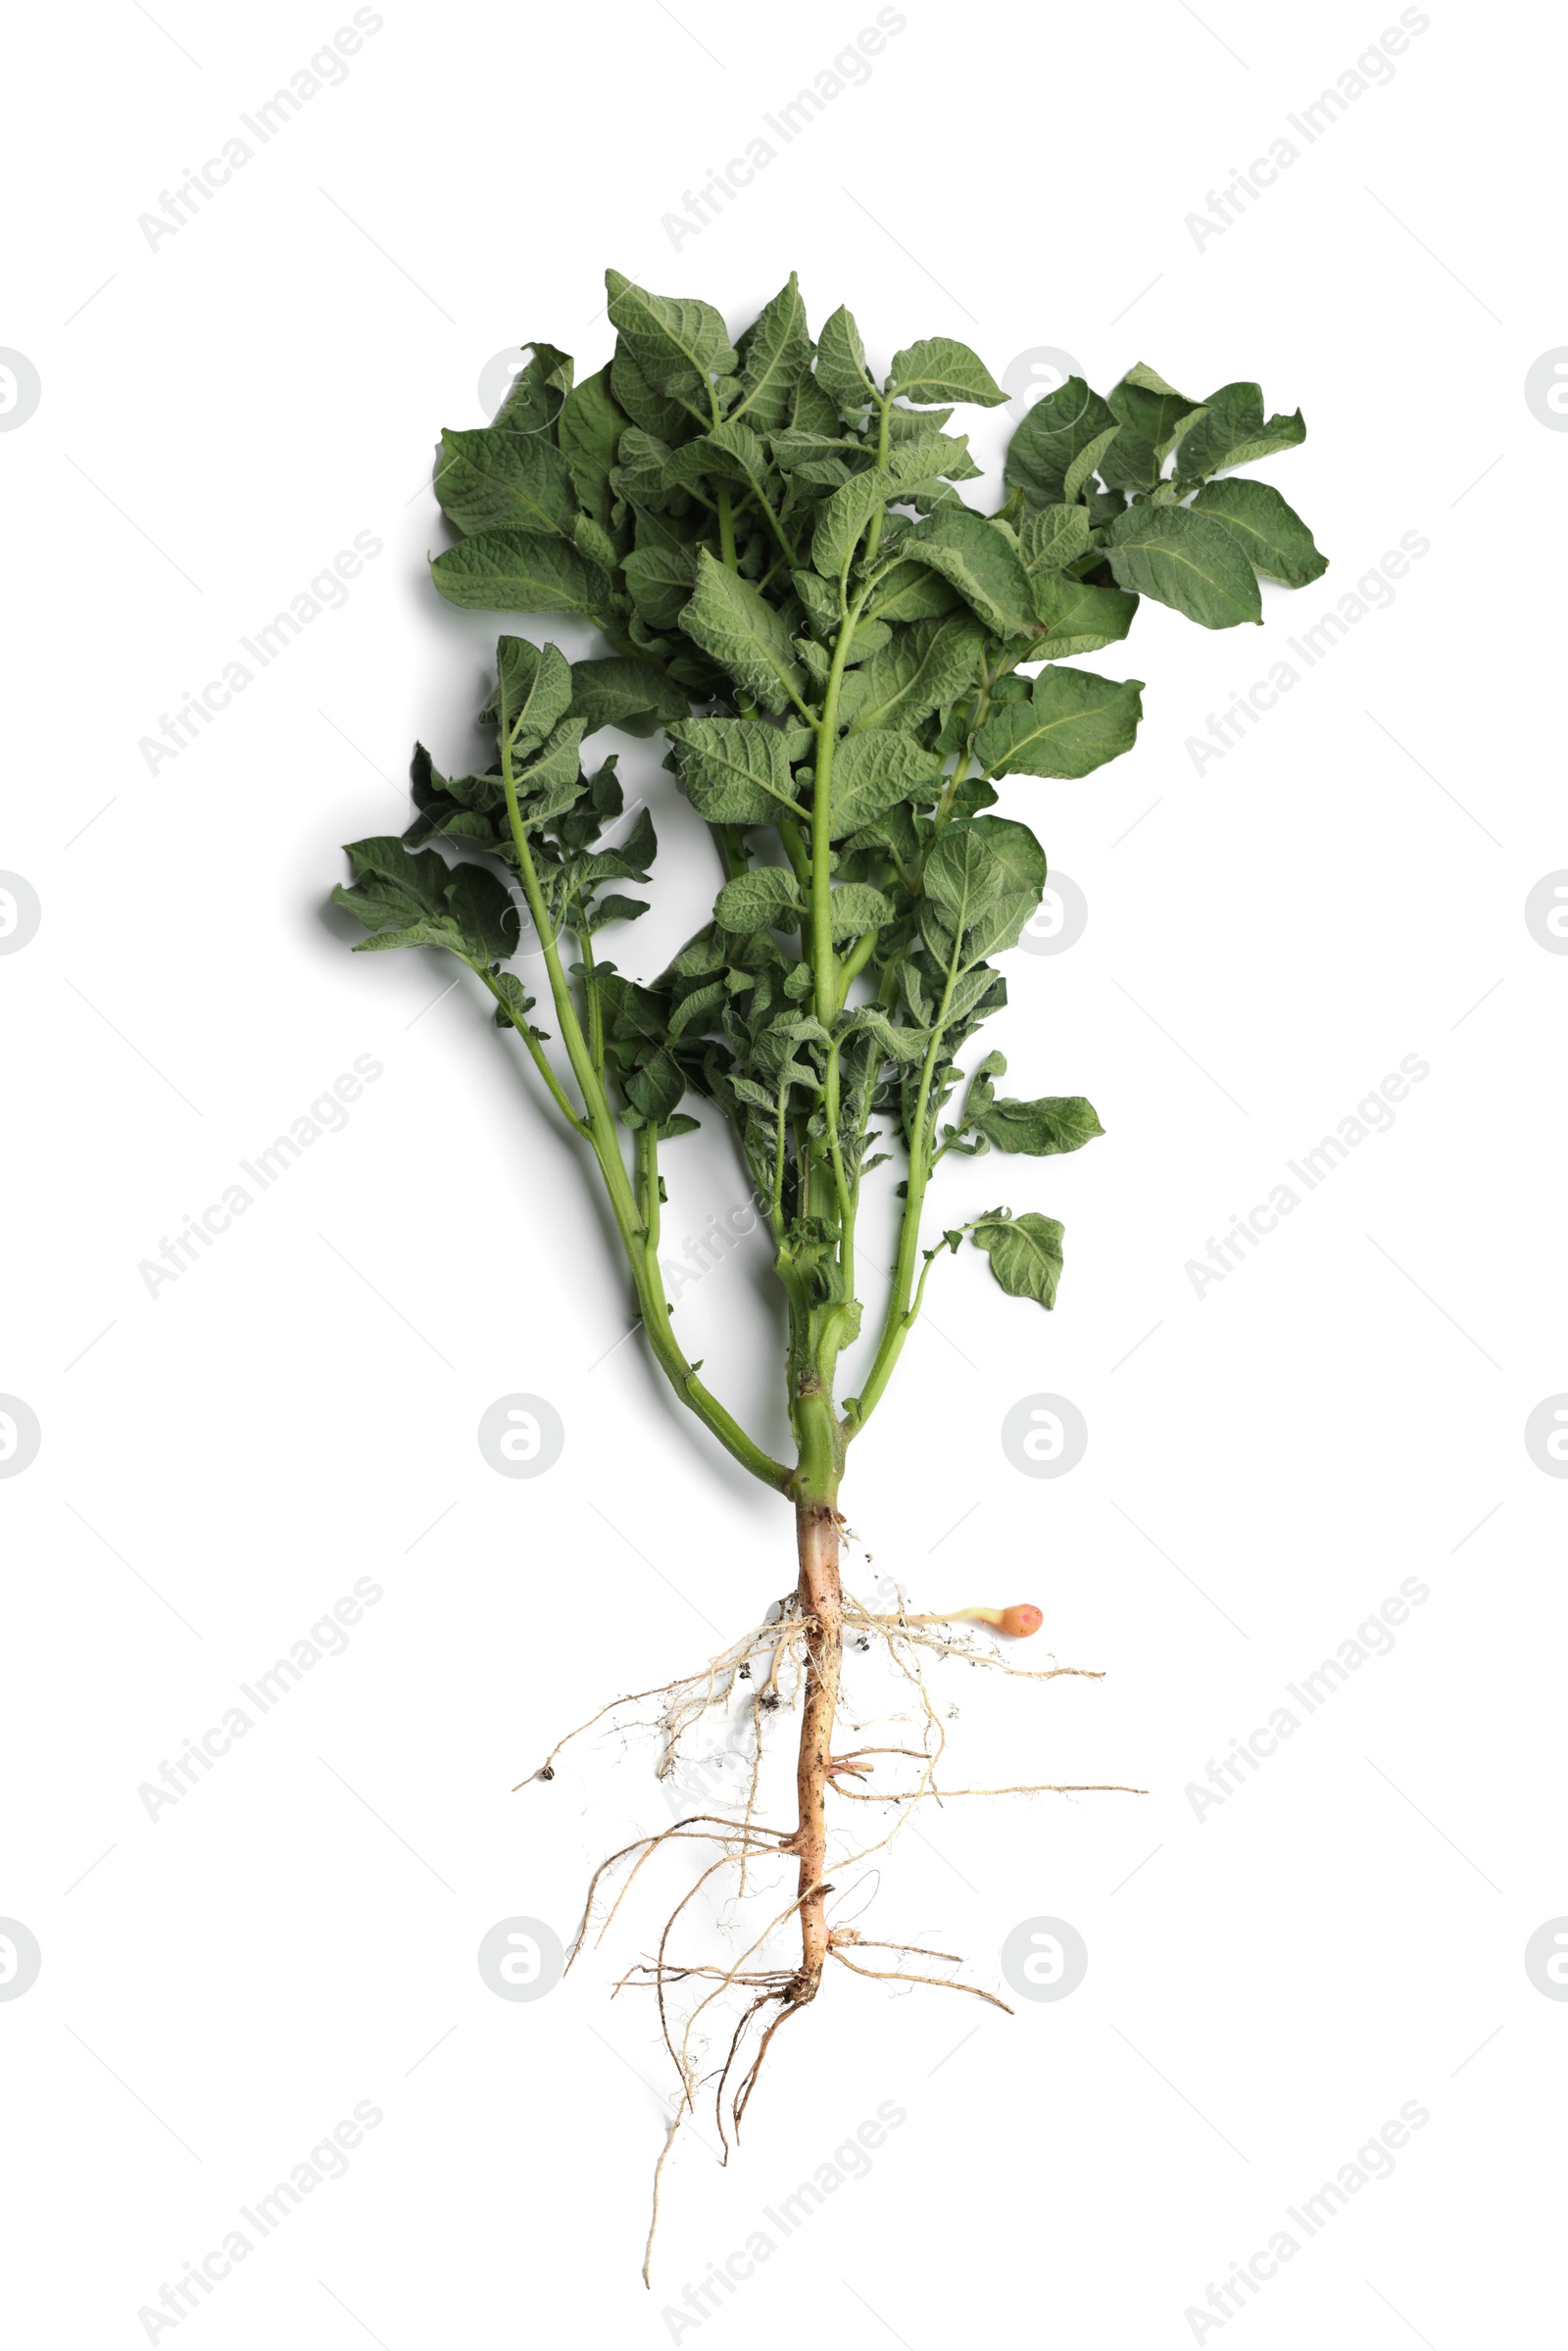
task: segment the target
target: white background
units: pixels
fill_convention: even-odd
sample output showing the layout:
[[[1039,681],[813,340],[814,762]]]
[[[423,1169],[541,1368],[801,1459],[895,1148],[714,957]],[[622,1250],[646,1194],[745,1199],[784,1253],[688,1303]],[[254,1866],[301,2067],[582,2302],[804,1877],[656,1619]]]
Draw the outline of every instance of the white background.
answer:
[[[1112,15],[914,6],[882,57],[678,254],[661,220],[853,39],[870,9],[388,7],[359,55],[184,227],[151,247],[138,221],[332,35],[329,9],[99,5],[12,27],[5,343],[38,369],[37,413],[0,439],[12,692],[0,862],[39,894],[37,937],[0,963],[11,1103],[2,1388],[38,1414],[39,1456],[1,1488],[7,1814],[0,1909],[38,1937],[40,1979],[0,2012],[11,2335],[29,2346],[146,2341],[139,2315],[362,2100],[385,2118],[329,2180],[160,2340],[229,2345],[901,2341],[1431,2346],[1536,2340],[1561,2199],[1562,2006],[1526,1979],[1526,1937],[1566,1909],[1560,1808],[1563,1485],[1526,1455],[1525,1416],[1568,1384],[1560,1233],[1567,964],[1526,931],[1525,894],[1567,861],[1550,601],[1568,443],[1526,405],[1526,370],[1567,339],[1555,247],[1562,38],[1544,15],[1436,5],[1393,72],[1308,148],[1284,121],[1339,79],[1398,11],[1135,0]],[[1140,357],[1191,391],[1250,375],[1311,437],[1262,469],[1308,517],[1334,567],[1298,597],[1265,589],[1266,632],[1203,633],[1152,605],[1099,668],[1149,681],[1137,752],[1087,782],[1005,787],[1091,907],[1069,954],[1013,957],[1002,1043],[1018,1092],[1088,1092],[1108,1134],[1071,1160],[944,1164],[941,1210],[1040,1206],[1066,1221],[1068,1268],[1054,1319],[1003,1298],[974,1252],[943,1266],[890,1399],[852,1459],[850,1518],[918,1607],[1037,1598],[1055,1656],[1107,1674],[1037,1689],[951,1668],[953,1784],[1127,1781],[1148,1794],[949,1805],[884,1854],[873,1928],[965,1955],[968,1981],[1001,1989],[1000,1944],[1021,1920],[1064,1917],[1090,1949],[1081,1989],[1007,2017],[958,1995],[837,1980],[778,2045],[727,2173],[706,2117],[670,2164],[651,2296],[637,2278],[669,2076],[645,1994],[607,1996],[685,1883],[674,1865],[547,1999],[498,2000],[476,1971],[479,1936],[517,1913],[571,1931],[591,1863],[667,1815],[647,1742],[585,1744],[550,1788],[511,1786],[600,1700],[691,1667],[793,1580],[789,1520],[657,1388],[628,1312],[581,1169],[470,989],[424,955],[354,956],[325,901],[346,839],[398,827],[412,739],[463,759],[495,621],[443,606],[424,575],[444,533],[426,484],[436,428],[480,423],[480,368],[534,333],[603,364],[605,263],[747,319],[795,266],[815,324],[848,300],[876,358],[919,333],[960,334],[999,371],[1039,346],[1067,350],[1102,389]],[[156,1298],[137,1268],[363,1053],[384,1066],[350,1117]],[[686,1294],[681,1330],[714,1384],[777,1441],[765,1266],[756,1244]],[[156,775],[137,747],[362,531],[384,543],[350,592]],[[1407,1054],[1431,1075],[1241,1267],[1198,1297],[1186,1268]],[[1431,550],[1238,747],[1197,774],[1187,742],[1408,532]],[[349,1640],[156,1820],[137,1793],[362,1577],[381,1589]],[[1199,1817],[1187,1791],[1409,1577],[1430,1596],[1242,1788]],[[700,2324],[681,2299],[885,2101],[906,2113],[873,2160]],[[626,746],[666,839],[655,911],[617,952],[648,974],[702,917],[714,873],[650,745]],[[549,1476],[499,1479],[474,1443],[483,1408],[515,1390],[549,1397],[567,1437]],[[1024,1479],[1000,1449],[1003,1414],[1042,1390],[1079,1404],[1091,1443],[1069,1477]],[[1409,2100],[1431,2119],[1314,2238],[1286,2218]],[[720,1140],[671,1147],[671,1247],[743,1195]],[[1300,157],[1243,217],[1200,246],[1185,218],[1282,134]],[[1221,2326],[1184,2315],[1284,2227],[1301,2250]],[[966,418],[994,468],[1011,420]]]

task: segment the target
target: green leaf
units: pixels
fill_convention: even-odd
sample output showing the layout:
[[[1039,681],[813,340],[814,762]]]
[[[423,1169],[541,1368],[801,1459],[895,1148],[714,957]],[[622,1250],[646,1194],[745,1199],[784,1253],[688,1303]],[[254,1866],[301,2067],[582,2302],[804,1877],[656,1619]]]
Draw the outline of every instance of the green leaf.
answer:
[[[616,547],[609,532],[592,514],[579,511],[574,519],[571,533],[573,544],[586,560],[612,576],[619,561]]]
[[[497,643],[497,688],[486,705],[484,715],[497,721],[517,754],[542,744],[565,717],[573,699],[573,673],[564,655],[553,643],[540,647],[528,639],[504,634]]]
[[[771,433],[786,425],[791,416],[796,385],[810,364],[812,348],[796,273],[792,271],[789,280],[740,337],[737,349],[741,364],[739,380],[742,396],[729,420],[746,416],[757,432]]]
[[[967,827],[952,827],[940,836],[927,860],[924,877],[927,909],[935,912],[948,940],[959,940],[958,965],[967,968],[1014,943],[1040,902],[1046,877],[1045,854],[1028,828],[1008,818],[982,817]],[[951,944],[939,950],[944,962],[954,959]],[[950,1020],[961,1015],[950,1003]]]
[[[883,893],[864,883],[849,882],[834,887],[830,901],[830,913],[833,938],[837,941],[879,929],[895,919],[896,910],[892,902]]]
[[[929,855],[923,875],[926,899],[941,912],[948,930],[956,936],[969,926],[981,909],[1003,892],[1005,877],[999,860],[994,857],[978,825],[949,829],[939,836]]]
[[[984,815],[971,825],[947,827],[926,861],[926,901],[950,938],[960,938],[959,966],[972,966],[1000,949],[1015,945],[1046,885],[1046,854],[1028,828],[1001,815]],[[953,948],[944,948],[943,961],[953,960]]]
[[[921,563],[901,562],[893,565],[883,577],[866,608],[867,612],[891,623],[915,621],[957,612],[961,601],[946,580]]]
[[[625,558],[623,571],[638,616],[654,630],[677,627],[681,612],[691,596],[697,574],[697,554],[692,547],[662,542],[639,548]]]
[[[861,1007],[844,1021],[840,1033],[845,1038],[865,1033],[873,1038],[886,1056],[902,1063],[911,1063],[922,1058],[929,1041],[929,1030],[894,1024],[884,1013],[874,1007]]]
[[[976,737],[975,752],[988,778],[1012,772],[1058,778],[1080,778],[1131,748],[1141,716],[1142,681],[1118,683],[1087,671],[1049,668],[1036,677],[1027,702],[1008,702],[994,711]]]
[[[643,808],[627,837],[611,849],[596,849],[583,861],[583,878],[590,889],[598,882],[648,882],[650,865],[659,850],[659,841],[654,834],[654,819]]]
[[[690,995],[683,997],[670,1015],[667,1034],[672,1041],[697,1022],[706,1023],[710,1014],[722,1008],[728,1000],[728,992],[722,980],[715,980],[694,989]]]
[[[446,601],[467,609],[575,613],[595,620],[610,610],[613,589],[610,575],[562,540],[509,528],[482,531],[439,555],[430,566],[433,582]]]
[[[558,419],[563,401],[571,390],[574,367],[571,357],[546,341],[526,342],[517,348],[528,355],[514,376],[508,393],[490,423],[522,433],[546,431]]]
[[[688,483],[698,476],[742,482],[762,497],[772,498],[768,465],[762,442],[747,423],[731,418],[674,452],[662,465],[662,485],[667,488]]]
[[[898,802],[912,798],[935,798],[941,787],[943,759],[904,733],[881,728],[853,733],[836,746],[832,771],[830,835],[839,840],[872,822]]]
[[[1048,506],[1062,502],[1066,473],[1079,453],[1115,426],[1118,420],[1104,401],[1080,377],[1074,375],[1031,407],[1012,436],[1005,463],[1004,479],[1007,489],[1022,489],[1029,500]]]
[[[1062,505],[1031,508],[1020,524],[1018,534],[1020,559],[1031,577],[1063,569],[1089,552],[1092,524],[1084,505]]]
[[[940,477],[961,479],[978,477],[980,469],[969,460],[966,434],[957,436],[932,431],[907,439],[890,441],[887,468],[898,477],[904,498],[911,498]]]
[[[571,806],[585,783],[580,773],[578,753],[584,727],[582,719],[564,718],[541,748],[514,776],[523,823],[539,824]]]
[[[899,541],[900,558],[925,564],[951,583],[990,628],[1004,636],[1032,632],[1035,625],[1030,584],[1013,541],[992,521],[956,504],[940,510],[925,525]]]
[[[1148,489],[1158,479],[1163,461],[1187,431],[1202,417],[1204,410],[1162,380],[1155,372],[1141,364],[1132,368],[1108,396],[1108,408],[1121,430],[1104,455],[1098,470],[1109,489]]]
[[[1122,380],[1125,384],[1157,394],[1166,395],[1179,402],[1185,400],[1183,396],[1151,367],[1141,361],[1127,370]]]
[[[813,372],[807,370],[795,385],[788,424],[791,431],[830,436],[841,430],[841,420],[832,398]]]
[[[609,879],[632,879],[646,884],[657,850],[657,841],[650,811],[644,807],[638,814],[631,832],[621,844],[594,852],[583,859],[583,872],[589,887]],[[618,785],[614,801],[602,822],[620,813]]]
[[[1138,597],[1113,587],[1092,585],[1059,572],[1046,571],[1032,579],[1036,617],[1048,630],[1046,638],[1031,645],[1028,659],[1059,660],[1092,653],[1126,637],[1137,609]]]
[[[490,866],[464,862],[451,871],[445,893],[448,907],[474,960],[486,963],[503,960],[516,951],[519,937],[518,912],[508,890]]]
[[[1225,385],[1206,399],[1203,419],[1183,441],[1178,471],[1189,480],[1203,478],[1222,468],[1235,468],[1300,444],[1306,436],[1301,414],[1271,416],[1265,422],[1261,387],[1256,383],[1241,381]]]
[[[1104,544],[1113,574],[1121,587],[1152,597],[1207,628],[1218,629],[1262,619],[1260,600],[1254,570],[1228,528],[1217,519],[1180,507],[1130,507],[1110,526]]]
[[[1317,549],[1307,526],[1272,486],[1248,480],[1228,479],[1207,484],[1199,494],[1191,511],[1210,515],[1222,523],[1256,569],[1294,589],[1319,578],[1328,567],[1327,560]]]
[[[1004,1152],[1042,1156],[1076,1151],[1104,1132],[1092,1105],[1083,1098],[1042,1098],[1032,1101],[1003,1099],[987,1104],[974,1122],[993,1146]]]
[[[846,665],[850,667],[868,661],[893,643],[893,630],[886,622],[861,618],[856,625],[846,653]]]
[[[1098,470],[1103,458],[1120,431],[1120,426],[1113,425],[1085,445],[1074,458],[1065,474],[1062,493],[1064,502],[1071,505],[1080,499],[1085,484]]]
[[[823,507],[812,537],[811,560],[816,571],[826,579],[837,580],[847,569],[860,536],[873,514],[889,501],[901,495],[901,487],[891,473],[872,468],[857,473],[832,494]]]
[[[435,852],[412,854],[393,837],[373,837],[346,847],[355,878],[352,887],[338,885],[332,892],[333,903],[353,912],[373,935],[359,944],[362,951],[437,945],[483,964],[502,959],[515,951],[518,935],[516,912],[505,885],[488,867],[471,864],[449,867]]]
[[[969,907],[961,928],[961,962],[970,968],[995,954],[1012,948],[1041,901],[1048,868],[1044,851],[1029,828],[1015,821],[986,815],[967,828],[967,837],[983,850],[990,885],[985,896]],[[979,984],[972,999],[956,993],[949,1015],[957,1020],[992,983],[995,975],[970,972]],[[925,877],[930,889],[930,864]]]
[[[351,907],[368,927],[378,927],[388,920],[410,921],[444,911],[449,867],[435,852],[412,854],[396,836],[376,836],[343,846],[354,875],[353,887],[338,886],[333,895],[334,903]]]
[[[825,322],[818,344],[814,380],[831,397],[837,407],[852,419],[858,418],[867,403],[879,397],[870,377],[861,337],[852,315],[842,305]]]
[[[586,733],[612,724],[634,735],[644,735],[688,715],[690,698],[654,662],[631,657],[611,657],[577,662],[571,666],[571,714],[584,720]]]
[[[942,619],[918,622],[903,631],[867,663],[853,719],[852,734],[866,729],[900,729],[912,726],[976,681],[985,642],[983,626],[964,612]]]
[[[764,867],[749,871],[724,884],[714,903],[714,918],[722,928],[744,935],[762,928],[795,928],[801,920],[803,909],[800,888],[792,872],[782,868]]]
[[[611,472],[611,486],[613,497],[645,510],[665,505],[666,471],[671,456],[668,442],[633,424],[621,435],[616,462]],[[700,465],[694,465],[691,470],[701,471]]]
[[[505,526],[569,538],[578,508],[567,462],[559,449],[539,432],[525,434],[494,426],[474,431],[444,430],[435,483],[439,504],[458,529],[467,535]]]
[[[677,749],[682,788],[695,808],[708,822],[749,825],[777,821],[782,813],[805,814],[795,800],[785,739],[781,730],[757,720],[706,717],[684,719],[667,729]]]
[[[692,407],[657,388],[642,368],[624,337],[618,339],[611,365],[611,386],[615,401],[634,425],[670,444],[689,432],[694,416],[701,425],[710,420],[711,403],[694,392]]]
[[[905,396],[921,406],[957,401],[987,407],[1000,406],[1007,397],[973,351],[961,342],[944,336],[923,339],[894,355],[888,388],[888,397]]]
[[[1063,1227],[1058,1221],[1032,1211],[1015,1218],[1005,1208],[989,1213],[977,1222],[972,1235],[975,1246],[989,1252],[994,1278],[1009,1296],[1031,1298],[1049,1310],[1054,1305],[1063,1264],[1062,1247]]]
[[[583,918],[590,933],[596,933],[610,923],[634,920],[649,909],[647,902],[634,900],[622,894],[610,893],[592,903]]]
[[[466,951],[457,925],[442,918],[422,918],[405,929],[382,931],[356,943],[352,952],[375,952],[426,947],[438,948],[461,954]],[[335,903],[347,907],[353,904],[354,893],[339,889],[333,892]]]
[[[732,374],[739,364],[720,314],[704,301],[652,295],[617,270],[606,270],[610,319],[626,344],[639,369],[656,391],[665,392],[684,402],[700,391],[704,411],[708,409],[709,376]]]
[[[493,982],[502,1000],[497,1005],[494,1017],[496,1026],[501,1029],[511,1025],[525,1033],[534,1027],[525,1016],[535,1007],[536,1000],[528,995],[521,982],[514,974],[504,972],[493,975]]]
[[[616,461],[618,441],[630,421],[613,397],[611,387],[611,368],[607,366],[567,394],[557,422],[557,439],[581,505],[604,525],[610,520],[609,473]]]
[[[858,435],[847,435],[838,430],[838,420],[835,416],[833,432],[825,433],[802,429],[777,430],[769,436],[769,445],[774,462],[782,471],[787,473],[801,466],[831,459],[864,454],[865,445]]]
[[[804,700],[805,679],[784,617],[753,585],[715,560],[705,548],[700,552],[696,591],[679,615],[682,629],[768,712],[781,713],[794,695]]]

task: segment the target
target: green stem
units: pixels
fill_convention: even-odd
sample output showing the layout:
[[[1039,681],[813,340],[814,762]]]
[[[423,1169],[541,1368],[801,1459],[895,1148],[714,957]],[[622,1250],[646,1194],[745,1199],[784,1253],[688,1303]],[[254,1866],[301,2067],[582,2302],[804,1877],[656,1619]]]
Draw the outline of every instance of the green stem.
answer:
[[[874,574],[861,588],[853,606],[847,608],[837,634],[819,720],[815,722],[817,745],[812,815],[811,925],[816,1015],[828,1027],[840,1006],[838,964],[832,947],[831,893],[831,794],[838,707],[849,648],[858,622],[877,579]]]
[[[889,441],[889,421],[892,403],[887,400],[879,400],[879,425],[877,451],[877,467],[886,470]],[[866,540],[866,560],[873,563],[879,550],[885,510],[883,506],[874,513],[868,528]]]
[[[750,481],[742,502],[743,509],[747,498],[755,502],[764,518],[786,563],[794,568],[799,559],[783,529],[780,519],[762,488],[756,481]]]
[[[804,884],[809,879],[811,872],[811,857],[799,824],[793,819],[781,816],[777,821],[776,828],[797,880]]]
[[[644,1327],[656,1357],[675,1391],[732,1455],[764,1484],[782,1492],[792,1473],[757,1445],[700,1380],[673,1337],[657,1255],[650,1257],[647,1246],[648,1225],[635,1199],[620,1149],[614,1116],[583,1031],[560,957],[558,943],[520,814],[508,738],[503,730],[501,741],[504,787],[510,826],[525,894],[541,943],[563,1041],[587,1111],[588,1133],[631,1270]],[[649,1129],[639,1133],[639,1150],[657,1151]],[[657,1165],[653,1165],[653,1186],[657,1194]]]
[[[841,1010],[847,1001],[850,985],[869,960],[875,950],[879,934],[876,930],[862,935],[856,943],[851,953],[842,962],[839,1006]]]
[[[789,1091],[788,1081],[782,1081],[778,1090],[775,1129],[775,1151],[773,1180],[770,1207],[770,1225],[776,1241],[782,1242],[784,1228],[782,1210],[786,1153],[786,1108]]]
[[[512,1026],[521,1038],[563,1115],[575,1132],[586,1138],[591,1137],[592,1129],[573,1109],[544,1053],[540,1042],[526,1022],[515,1014],[488,970],[476,963],[470,965],[505,1012]]]
[[[956,977],[956,949],[922,1067],[911,1136],[906,1200],[893,1285],[872,1367],[858,1397],[846,1407],[847,1434],[854,1436],[865,1424],[886,1387],[909,1330],[919,1312],[919,1298],[911,1299],[924,1196],[932,1164],[927,1128],[930,1097]]]
[[[594,1067],[602,1075],[605,1068],[603,1010],[590,933],[585,929],[575,933],[583,965],[584,994],[589,1017],[588,1046]]]
[[[735,828],[719,823],[710,823],[709,828],[714,841],[725,881],[734,879],[747,869],[748,862]]]
[[[853,1297],[854,1287],[856,1201],[849,1183],[843,1158],[840,1132],[840,1039],[835,1039],[829,1048],[824,1086],[824,1112],[839,1213],[839,1252],[845,1298]]]

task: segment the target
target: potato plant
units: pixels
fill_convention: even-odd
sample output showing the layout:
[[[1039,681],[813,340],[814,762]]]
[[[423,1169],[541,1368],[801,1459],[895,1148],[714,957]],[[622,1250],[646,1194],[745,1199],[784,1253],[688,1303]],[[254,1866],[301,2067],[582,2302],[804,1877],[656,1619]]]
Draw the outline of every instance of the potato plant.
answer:
[[[795,277],[733,341],[718,311],[609,272],[613,357],[580,383],[564,352],[537,342],[493,424],[443,434],[435,485],[456,541],[432,563],[434,585],[454,605],[592,621],[609,650],[574,662],[553,644],[501,636],[481,771],[448,775],[416,748],[408,833],[350,844],[353,882],[332,894],[366,925],[362,950],[442,948],[472,971],[607,1196],[646,1344],[683,1406],[795,1516],[794,1596],[695,1674],[661,1690],[667,1767],[681,1733],[714,1704],[747,1703],[758,1740],[792,1690],[801,1710],[793,1820],[743,1819],[701,1813],[612,1858],[607,1871],[674,1837],[712,1843],[714,1872],[793,1868],[775,1917],[737,1966],[677,1964],[664,1937],[648,1969],[687,2100],[698,2079],[691,2033],[670,2019],[671,1988],[745,1995],[716,2095],[737,2125],[771,2037],[817,1997],[831,1959],[864,1975],[946,1982],[905,1967],[866,1967],[859,1932],[830,1923],[829,1799],[892,1804],[896,1821],[933,1793],[942,1728],[926,1701],[918,1744],[840,1751],[844,1644],[881,1639],[918,1686],[923,1651],[1007,1657],[941,1625],[979,1620],[1009,1641],[1040,1624],[1029,1605],[941,1617],[872,1614],[841,1587],[841,1490],[851,1452],[884,1403],[937,1260],[968,1241],[1009,1297],[1051,1310],[1064,1267],[1061,1223],[1015,1196],[1011,1164],[1083,1149],[1103,1130],[1081,1095],[1005,1096],[1002,1055],[970,1049],[1007,991],[998,963],[1039,906],[1048,863],[1031,826],[994,811],[1003,778],[1081,778],[1134,746],[1142,685],[1077,665],[1124,640],[1144,598],[1211,630],[1261,620],[1259,575],[1298,587],[1325,569],[1308,529],[1275,489],[1238,471],[1303,440],[1300,415],[1266,416],[1258,385],[1235,381],[1194,400],[1140,364],[1102,397],[1076,376],[1031,408],[1009,440],[1001,509],[982,513],[963,494],[978,474],[954,406],[997,407],[1006,397],[974,352],[945,335],[920,339],[876,367],[843,307],[812,337]],[[760,1444],[687,1359],[658,1257],[667,1171],[699,1116],[726,1121],[769,1232],[781,1302],[788,1457]],[[607,951],[607,936],[641,915],[657,842],[646,808],[622,839],[614,755],[585,764],[583,742],[604,727],[667,738],[667,765],[710,834],[715,864],[712,916],[657,976],[633,977]],[[975,1186],[960,1221],[929,1233],[926,1198],[941,1160],[1005,1159],[1010,1181]],[[884,1183],[895,1195],[898,1239],[891,1272],[857,1258],[862,1204]],[[542,951],[547,1005],[514,974],[519,889]]]

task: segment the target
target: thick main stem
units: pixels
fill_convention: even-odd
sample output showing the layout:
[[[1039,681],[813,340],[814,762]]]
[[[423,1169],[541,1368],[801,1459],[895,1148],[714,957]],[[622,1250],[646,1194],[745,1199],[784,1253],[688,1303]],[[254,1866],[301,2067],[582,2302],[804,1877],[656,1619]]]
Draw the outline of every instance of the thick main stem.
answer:
[[[806,1647],[807,1682],[797,1773],[799,1823],[794,1841],[799,1860],[799,1890],[803,1963],[786,1995],[794,2006],[811,2001],[819,1987],[828,1950],[829,1933],[826,1916],[826,1799],[842,1660],[843,1625],[839,1563],[839,1518],[832,1498],[798,1499],[799,1606],[808,1620]]]

